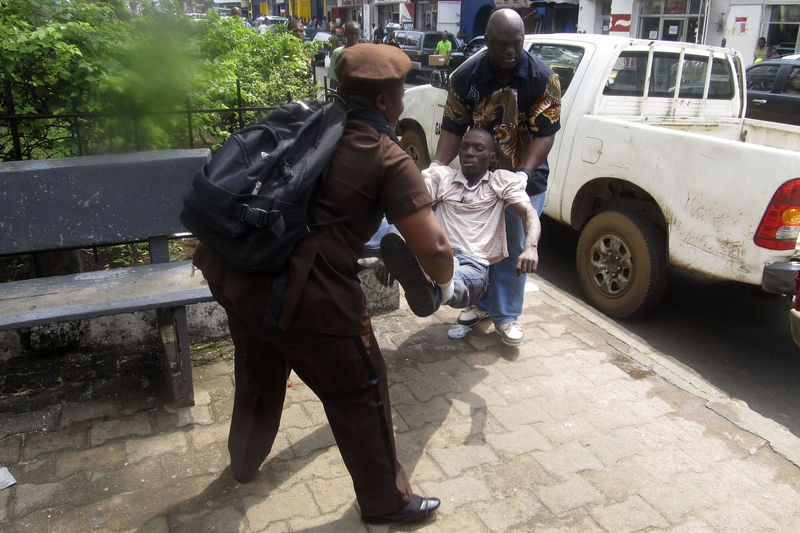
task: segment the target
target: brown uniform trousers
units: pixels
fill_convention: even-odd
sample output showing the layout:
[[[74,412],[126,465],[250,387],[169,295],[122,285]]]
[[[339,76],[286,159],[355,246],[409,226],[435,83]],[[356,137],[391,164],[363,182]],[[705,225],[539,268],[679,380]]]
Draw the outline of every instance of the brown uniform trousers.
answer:
[[[255,475],[271,449],[279,428],[289,374],[292,369],[322,402],[331,428],[346,466],[352,478],[361,513],[367,516],[377,516],[396,511],[408,502],[412,493],[407,475],[397,460],[389,399],[385,362],[372,332],[360,337],[340,337],[304,331],[277,332],[269,343],[258,340],[260,320],[228,299],[221,287],[211,285],[211,291],[227,312],[230,330],[235,346],[235,398],[228,444],[233,475],[239,480],[248,481]]]

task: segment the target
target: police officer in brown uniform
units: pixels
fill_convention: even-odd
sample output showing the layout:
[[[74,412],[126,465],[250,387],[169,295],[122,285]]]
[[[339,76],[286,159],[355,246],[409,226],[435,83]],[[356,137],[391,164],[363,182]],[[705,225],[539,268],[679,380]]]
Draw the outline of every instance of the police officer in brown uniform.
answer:
[[[380,226],[381,212],[370,207],[378,206],[398,229],[430,278],[444,286],[453,279],[453,259],[450,246],[431,209],[431,198],[413,161],[401,148],[391,128],[403,110],[403,83],[411,66],[408,57],[399,49],[367,43],[343,49],[336,65],[340,94],[350,112],[341,142],[333,158],[315,217],[317,221],[355,213],[366,213],[353,220],[320,228],[301,241],[290,259],[288,282],[276,332],[266,341],[259,338],[272,277],[244,273],[229,266],[207,247],[200,246],[194,260],[205,276],[216,300],[226,309],[235,350],[235,397],[228,444],[233,475],[242,483],[253,478],[270,451],[279,427],[289,373],[293,370],[322,401],[330,426],[352,479],[364,522],[394,523],[422,521],[433,514],[440,500],[414,495],[405,471],[397,461],[384,359],[372,331],[357,273],[362,246]]]

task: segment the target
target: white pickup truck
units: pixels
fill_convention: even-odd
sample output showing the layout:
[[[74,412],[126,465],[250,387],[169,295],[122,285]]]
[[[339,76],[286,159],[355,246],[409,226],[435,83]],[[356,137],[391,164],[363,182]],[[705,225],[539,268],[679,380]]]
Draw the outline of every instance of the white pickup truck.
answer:
[[[590,303],[608,315],[619,318],[635,316],[653,308],[665,291],[670,265],[712,277],[759,285],[766,291],[787,294],[794,292],[794,272],[800,269],[800,257],[793,259],[800,221],[800,127],[745,119],[745,75],[741,56],[733,50],[701,45],[582,34],[526,35],[524,48],[543,58],[560,77],[562,88],[561,126],[548,160],[551,168],[544,214],[580,231],[576,258],[581,287]],[[405,92],[405,109],[396,129],[406,150],[425,169],[436,150],[446,98],[447,74],[439,72],[432,74],[432,84],[413,88]]]

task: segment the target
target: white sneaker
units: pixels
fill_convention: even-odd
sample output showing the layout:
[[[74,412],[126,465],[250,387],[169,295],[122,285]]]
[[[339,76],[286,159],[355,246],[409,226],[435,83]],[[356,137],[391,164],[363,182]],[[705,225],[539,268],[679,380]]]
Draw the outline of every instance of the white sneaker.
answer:
[[[476,305],[473,305],[460,312],[457,321],[458,324],[469,326],[474,326],[489,316],[489,312]]]
[[[516,346],[521,344],[524,339],[524,332],[518,322],[514,321],[506,322],[496,325],[496,331],[500,336],[503,343],[510,346]]]

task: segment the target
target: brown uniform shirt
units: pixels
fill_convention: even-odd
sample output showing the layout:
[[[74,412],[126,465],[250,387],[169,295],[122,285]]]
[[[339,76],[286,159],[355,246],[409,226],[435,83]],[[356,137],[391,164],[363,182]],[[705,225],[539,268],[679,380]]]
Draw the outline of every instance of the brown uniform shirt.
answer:
[[[299,329],[335,335],[362,335],[370,331],[370,323],[356,268],[364,244],[378,229],[381,218],[379,212],[374,211],[350,221],[314,230],[311,235],[298,244],[290,260],[288,283],[278,326],[282,330]],[[377,205],[384,211],[389,222],[395,222],[432,203],[430,195],[414,162],[392,139],[364,123],[354,120],[348,122],[339,146],[333,158],[316,217],[319,221],[334,217],[365,211]],[[227,296],[238,303],[251,328],[260,328],[272,280],[271,276],[245,273],[231,268],[204,245],[196,253],[194,261],[209,282],[223,288]]]

